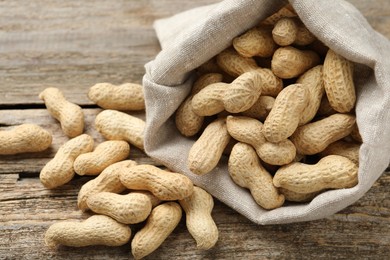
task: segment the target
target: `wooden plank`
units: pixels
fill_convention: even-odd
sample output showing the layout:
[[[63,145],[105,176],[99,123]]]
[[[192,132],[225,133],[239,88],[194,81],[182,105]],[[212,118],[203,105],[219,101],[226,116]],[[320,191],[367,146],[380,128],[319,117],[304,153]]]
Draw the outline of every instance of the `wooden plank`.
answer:
[[[145,259],[165,259],[169,258],[190,259],[249,259],[280,258],[299,259],[308,255],[313,259],[319,257],[328,259],[356,257],[360,259],[386,259],[390,242],[390,203],[388,196],[390,189],[390,172],[386,172],[366,195],[355,204],[332,216],[322,220],[284,225],[258,226],[248,220],[223,204],[217,201],[213,212],[213,216],[219,229],[220,237],[216,247],[208,251],[198,251],[193,240],[186,229],[184,217],[179,225],[159,249]],[[130,255],[130,244],[118,248],[100,247],[76,248],[61,247],[56,251],[51,251],[44,244],[43,238],[46,230],[52,223],[66,219],[80,220],[88,217],[92,213],[83,213],[77,209],[76,203],[78,191],[83,183],[91,178],[85,177],[78,178],[56,190],[46,190],[39,182],[38,178],[20,178],[15,174],[0,176],[0,260],[2,255],[9,259],[20,259],[28,256],[32,259],[45,259],[50,257],[57,259],[104,259],[108,257],[115,259],[127,259]],[[132,225],[133,234],[143,225],[142,224]]]
[[[43,152],[37,153],[30,153],[5,156],[0,154],[0,174],[11,173],[23,173],[24,175],[37,176],[42,168],[49,160],[53,158],[60,146],[68,140],[70,139],[65,136],[61,129],[59,122],[50,116],[46,109],[27,109],[25,110],[0,110],[0,130],[10,129],[10,126],[13,126],[26,123],[33,123],[39,125],[52,133],[53,137],[52,147]],[[83,109],[85,116],[85,132],[93,137],[95,141],[95,146],[105,140],[100,133],[95,130],[94,125],[94,121],[97,114],[103,110],[97,108],[95,109]],[[156,165],[157,163],[148,157],[147,157],[145,153],[131,145],[131,150],[129,158],[141,163],[153,164]],[[144,119],[145,117],[143,112],[135,112],[131,114],[140,118]]]

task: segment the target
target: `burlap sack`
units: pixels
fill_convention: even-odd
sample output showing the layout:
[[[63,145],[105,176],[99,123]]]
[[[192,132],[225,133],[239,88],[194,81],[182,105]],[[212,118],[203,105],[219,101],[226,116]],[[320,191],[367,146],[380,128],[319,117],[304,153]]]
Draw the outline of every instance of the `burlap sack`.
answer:
[[[356,108],[358,125],[364,142],[360,151],[359,184],[353,188],[327,191],[319,195],[310,203],[299,205],[285,206],[269,211],[263,209],[256,204],[248,191],[233,183],[227,171],[227,158],[223,158],[217,168],[212,172],[203,176],[195,176],[187,169],[187,155],[194,141],[184,137],[177,131],[172,115],[190,91],[192,80],[191,71],[229,46],[233,38],[247,30],[280,8],[286,2],[279,0],[226,0],[219,3],[194,9],[174,16],[170,18],[156,21],[155,28],[163,49],[155,59],[146,65],[146,74],[143,79],[146,101],[146,116],[145,149],[148,155],[172,169],[188,176],[197,185],[205,189],[217,198],[254,222],[260,224],[272,224],[314,220],[331,215],[353,203],[365,194],[388,166],[390,155],[390,44],[387,39],[372,29],[360,12],[347,2],[342,0],[290,0],[292,5],[304,23],[314,35],[338,53],[357,63],[355,77],[358,99]]]

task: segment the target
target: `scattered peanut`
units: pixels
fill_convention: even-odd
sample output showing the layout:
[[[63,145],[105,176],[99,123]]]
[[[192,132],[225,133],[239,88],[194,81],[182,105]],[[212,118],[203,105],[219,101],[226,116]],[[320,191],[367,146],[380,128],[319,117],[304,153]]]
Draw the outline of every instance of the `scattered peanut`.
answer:
[[[44,100],[47,109],[52,116],[60,122],[62,130],[67,136],[72,138],[82,134],[84,129],[84,115],[81,107],[77,105],[66,100],[63,94],[59,89],[55,88],[47,88],[38,95],[40,99]]]
[[[105,168],[114,163],[126,159],[128,156],[130,151],[130,147],[128,143],[124,141],[118,141],[114,140],[112,141],[106,141],[98,145],[93,152],[85,153],[78,156],[74,162],[74,169],[77,174],[82,175],[97,175],[101,173]]]
[[[145,122],[140,119],[122,112],[114,110],[104,110],[96,116],[95,122],[95,126],[100,133],[106,138],[110,140],[123,140],[128,142],[133,145],[142,150],[144,149],[143,142],[144,144],[144,134]]]
[[[100,215],[95,215],[82,222],[67,221],[56,223],[50,226],[45,235],[45,242],[47,246],[53,248],[59,245],[62,245],[74,247],[81,247],[93,245],[118,246],[124,245],[129,241],[131,234],[131,230],[127,225],[119,223],[108,216]]]
[[[186,224],[187,228],[192,236],[195,240],[197,244],[197,248],[203,250],[207,250],[213,247],[216,243],[218,239],[218,230],[216,225],[211,215],[212,210],[214,205],[213,197],[208,193],[204,190],[198,187],[194,187],[194,192],[188,197],[184,199],[179,201],[179,202],[186,214]]]
[[[299,193],[282,188],[278,188],[279,192],[283,195],[287,201],[294,202],[306,202],[310,201],[320,193],[320,192],[303,193]]]
[[[298,30],[298,26],[295,19],[294,19],[290,17],[284,17],[279,20],[276,23],[272,31],[272,35],[274,40],[278,45],[283,46],[287,46],[293,44],[297,37]]]
[[[127,83],[117,86],[113,85],[109,83],[98,83],[91,87],[88,93],[88,98],[99,106],[105,109],[122,110],[141,110],[145,109],[145,103],[144,98],[143,89],[142,85],[131,83]]]
[[[31,124],[23,124],[17,126],[10,130],[0,131],[0,155],[10,155],[22,153],[33,152],[40,152],[45,150],[51,146],[52,140],[52,135],[47,131],[37,125]]]
[[[157,249],[173,231],[176,227],[181,219],[182,213],[181,207],[175,202],[167,202],[154,208],[149,216],[145,225],[141,230],[136,233],[131,243],[132,253],[135,259],[140,259],[148,255]]]
[[[342,156],[334,155],[330,155],[323,158],[315,165],[310,165],[297,162],[281,167],[276,173],[273,179],[273,183],[276,187],[280,187],[299,193],[308,193],[320,191],[327,189],[349,188],[354,186],[357,184],[358,180],[357,176],[358,168],[353,162]]]
[[[259,68],[256,62],[253,58],[247,58],[243,57],[237,53],[234,49],[227,49],[217,55],[217,63],[221,69],[230,75],[234,77],[237,77],[246,72],[247,72],[258,69]]]
[[[355,143],[351,143],[340,140],[338,141],[333,143],[328,146],[325,150],[320,153],[320,156],[324,157],[330,155],[339,155],[345,157],[349,159],[357,165],[359,165],[359,156],[360,144]]]
[[[54,158],[46,164],[43,168],[40,173],[40,179],[43,185],[47,188],[52,189],[62,185],[70,181],[73,177],[75,173],[73,167],[74,160],[81,154],[86,153],[92,151],[94,143],[93,138],[86,134],[83,134],[70,140],[61,146],[57,152]]]

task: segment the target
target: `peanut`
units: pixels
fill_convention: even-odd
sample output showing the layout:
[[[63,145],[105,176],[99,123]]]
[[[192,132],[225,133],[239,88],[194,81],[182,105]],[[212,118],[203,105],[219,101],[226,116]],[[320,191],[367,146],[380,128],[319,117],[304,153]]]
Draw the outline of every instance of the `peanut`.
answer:
[[[251,71],[243,74],[229,84],[225,83],[215,83],[207,86],[194,96],[191,102],[192,108],[195,113],[200,116],[210,116],[221,112],[225,110],[232,113],[236,113],[244,111],[250,108],[258,99],[261,93],[261,81],[260,74],[256,71]]]
[[[131,83],[126,83],[118,86],[108,83],[98,83],[91,87],[88,93],[88,98],[99,106],[105,109],[122,110],[141,110],[145,109],[145,103],[142,85]]]
[[[272,183],[272,177],[264,168],[260,163],[259,159],[254,149],[249,145],[242,143],[237,143],[233,148],[228,163],[228,170],[231,177],[236,184],[244,188],[248,188],[257,204],[266,209],[273,209],[281,206],[284,202],[284,196],[279,193]]]
[[[128,189],[137,190],[145,190],[149,191],[160,200],[175,200],[182,199],[191,195],[193,191],[193,184],[189,178],[181,174],[163,170],[151,165],[139,165],[128,168],[122,168],[119,175],[121,183]]]
[[[33,152],[40,152],[45,150],[51,146],[52,140],[52,135],[47,131],[37,125],[31,124],[23,124],[17,126],[10,130],[4,131],[0,131],[0,155],[10,155],[22,153]]]
[[[297,162],[281,167],[276,173],[273,179],[273,182],[276,187],[280,187],[299,193],[308,193],[320,191],[326,189],[332,189],[349,188],[354,186],[357,184],[358,180],[357,176],[358,168],[353,162],[342,156],[334,155],[330,155],[323,158],[315,165],[309,165]]]
[[[50,189],[55,188],[64,184],[70,181],[73,177],[75,173],[73,167],[74,160],[81,154],[86,153],[92,151],[94,144],[93,138],[86,134],[83,134],[68,141],[60,147],[55,156],[55,157],[44,166],[40,173],[40,179],[42,183],[46,188]]]
[[[299,193],[282,188],[278,188],[279,192],[284,195],[284,196],[287,201],[294,202],[306,202],[310,201],[320,193],[321,192],[303,193]]]
[[[276,23],[272,31],[272,35],[274,40],[278,45],[283,46],[287,46],[293,44],[296,39],[298,31],[298,26],[295,19],[294,19],[290,17],[284,17],[279,20]]]
[[[194,192],[188,197],[184,199],[179,201],[180,204],[186,214],[186,224],[187,228],[192,236],[195,240],[197,244],[197,248],[203,250],[207,250],[213,247],[216,243],[218,239],[218,230],[216,225],[211,215],[212,210],[214,205],[213,197],[208,193],[204,190],[198,187],[194,187]]]
[[[309,50],[305,51],[299,50],[293,47],[289,46],[287,47],[281,47],[275,51],[272,60],[271,68],[274,74],[278,77],[284,79],[289,79],[294,78],[299,76],[311,68],[319,64],[320,58],[317,53]]]
[[[333,50],[329,50],[325,58],[323,69],[323,74],[325,90],[327,96],[330,104],[332,108],[338,112],[342,113],[346,113],[351,111],[355,107],[356,98],[355,89],[353,79],[353,63],[340,55],[336,54]]]
[[[224,71],[228,74],[234,77],[237,77],[246,72],[248,72],[252,70],[255,70],[259,68],[256,62],[253,58],[247,58],[243,57],[237,53],[234,49],[228,49],[221,52],[221,53],[217,55],[217,63],[223,71]]]
[[[281,18],[288,17],[296,17],[297,15],[295,11],[290,4],[288,4],[275,13],[268,17],[260,23],[262,24],[260,25],[275,25]]]
[[[320,156],[323,157],[330,155],[339,155],[345,157],[349,159],[357,165],[359,165],[359,156],[360,144],[353,143],[349,143],[344,141],[339,140],[339,141],[333,143],[328,146],[325,150],[320,153]]]
[[[270,96],[260,96],[259,98],[253,106],[247,110],[240,113],[244,116],[251,117],[259,120],[263,122],[269,114],[274,104],[275,100],[276,99]]]
[[[292,136],[291,140],[296,147],[298,153],[305,155],[312,155],[320,152],[324,150],[328,145],[349,135],[351,132],[355,123],[355,116],[350,115],[346,114],[334,114],[324,119],[299,127]]]
[[[263,26],[264,27],[256,27],[249,30],[240,36],[233,39],[233,46],[235,49],[241,56],[249,58],[254,56],[265,57],[271,57],[276,49],[277,46],[272,37],[271,29]]]
[[[53,248],[59,245],[71,246],[72,247],[81,247],[93,245],[118,246],[124,245],[129,241],[131,234],[131,230],[127,225],[119,223],[108,216],[100,215],[94,215],[82,222],[65,221],[51,225],[45,234],[45,241],[46,245]]]
[[[101,192],[91,195],[87,200],[87,204],[90,209],[94,212],[100,214],[107,215],[121,223],[126,224],[134,224],[139,223],[145,220],[149,215],[152,209],[152,202],[149,196],[145,194],[138,192],[132,192],[128,194],[124,195],[117,194],[108,192]]]
[[[296,155],[296,150],[294,146],[291,141],[287,139],[279,143],[271,143],[266,140],[262,132],[263,125],[260,121],[248,117],[234,116],[227,116],[227,129],[230,135],[235,139],[242,142],[252,145],[256,151],[259,157],[265,162],[269,164],[276,165],[282,165],[287,164],[293,161]]]
[[[132,253],[135,259],[140,259],[150,254],[158,248],[173,231],[176,227],[181,219],[182,213],[181,207],[175,202],[168,202],[155,207],[152,211],[146,222],[145,226],[139,231],[135,235],[131,243]]]
[[[308,97],[307,90],[300,84],[293,84],[283,89],[277,97],[275,101],[274,105],[264,123],[263,132],[266,139],[271,142],[277,143],[283,141],[289,137],[294,133],[298,126],[302,112],[307,105],[308,101]]]
[[[144,134],[145,122],[140,119],[122,112],[114,110],[104,110],[97,115],[95,119],[95,124],[96,128],[106,139],[113,140],[123,140],[128,142],[133,145],[142,150],[144,149]]]
[[[302,46],[310,45],[312,43],[316,40],[316,38],[306,27],[302,22],[303,21],[298,20],[298,29],[295,41],[294,42],[295,45]]]
[[[61,127],[63,131],[67,136],[72,138],[82,134],[84,129],[84,115],[81,107],[77,105],[66,100],[63,94],[59,89],[55,88],[47,88],[39,94],[39,98],[44,101],[48,111],[54,118],[60,121]]]
[[[226,122],[225,118],[220,118],[209,124],[204,131],[197,141],[194,143],[189,152],[188,159],[188,168],[194,173],[198,175],[202,175],[207,173],[214,169],[218,163],[220,159],[225,148],[230,140],[230,136],[227,131]]]
[[[322,65],[319,65],[309,70],[305,73],[299,78],[298,77],[297,83],[302,84],[303,88],[307,89],[308,97],[308,104],[304,109],[302,113],[300,118],[299,125],[304,125],[311,121],[315,116],[320,106],[321,102],[324,92],[324,86],[322,76]]]
[[[258,68],[260,69],[256,69],[256,72],[260,74],[261,80],[261,95],[276,97],[282,90],[283,88],[283,81],[279,78],[275,76],[271,69],[263,68]]]
[[[118,162],[111,165],[104,169],[96,178],[91,180],[83,185],[80,190],[78,196],[78,208],[84,211],[88,209],[87,200],[91,195],[101,192],[106,192],[119,193],[123,192],[126,188],[120,181],[119,175],[121,168],[128,168],[137,165],[136,161],[128,160]]]
[[[77,174],[82,175],[97,175],[101,173],[105,168],[112,164],[127,158],[130,152],[130,147],[128,143],[124,141],[106,141],[98,145],[93,152],[85,153],[78,156],[74,162],[74,169]]]
[[[204,121],[204,117],[198,115],[193,111],[192,104],[192,99],[194,95],[207,86],[222,81],[223,75],[216,73],[210,73],[201,76],[193,85],[191,94],[187,97],[179,107],[176,112],[175,119],[176,126],[182,135],[187,136],[192,136],[199,132],[202,126]]]

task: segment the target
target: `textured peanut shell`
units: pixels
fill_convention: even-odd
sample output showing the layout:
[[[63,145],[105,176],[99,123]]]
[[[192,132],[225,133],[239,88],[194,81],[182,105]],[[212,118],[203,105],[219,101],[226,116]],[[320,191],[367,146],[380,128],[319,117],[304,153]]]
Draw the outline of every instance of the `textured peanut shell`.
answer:
[[[304,109],[301,115],[299,125],[304,125],[311,121],[315,116],[320,106],[321,102],[324,92],[324,87],[322,75],[322,65],[319,65],[309,70],[300,77],[297,81],[297,83],[302,84],[303,88],[307,89],[308,99],[308,104]]]
[[[277,97],[275,101],[274,105],[268,116],[264,122],[263,133],[266,139],[270,142],[278,143],[285,140],[292,135],[297,128],[299,123],[302,112],[307,105],[308,101],[308,97],[307,90],[300,84],[293,84],[283,89]]]
[[[66,100],[63,94],[59,89],[55,88],[47,88],[39,94],[39,98],[44,101],[47,109],[50,114],[56,119],[60,122],[62,130],[67,136],[72,138],[82,134],[84,129],[84,115],[81,107],[77,105]]]
[[[105,109],[122,110],[133,110],[131,111],[141,110],[145,109],[145,103],[142,85],[137,84],[133,83],[126,83],[118,86],[108,83],[99,83],[92,86],[89,90],[88,95],[89,99],[95,103],[99,106]]]
[[[175,116],[175,120],[176,126],[182,135],[187,136],[192,136],[199,132],[201,128],[204,121],[204,117],[198,115],[193,111],[192,102],[193,95],[197,94],[200,91],[207,86],[222,81],[223,77],[221,74],[215,73],[211,73],[200,76],[198,80],[194,82],[191,93],[183,102],[179,107],[176,112]]]
[[[272,31],[272,35],[274,40],[278,45],[283,46],[287,46],[293,44],[296,39],[298,31],[298,25],[296,22],[296,20],[290,17],[284,17],[279,20],[276,23]]]
[[[284,165],[289,163],[293,161],[296,155],[295,147],[290,140],[287,139],[281,142],[277,143],[271,143],[266,140],[262,133],[263,124],[259,121],[255,119],[247,117],[237,116],[227,116],[227,128],[230,135],[235,139],[241,142],[249,144],[253,147],[260,158],[265,162],[272,165]]]
[[[349,135],[351,132],[355,123],[355,116],[346,114],[335,114],[328,117],[318,121],[311,123],[305,125],[298,128],[294,134],[292,135],[291,140],[296,147],[298,153],[305,155],[312,155],[320,152],[324,150],[328,145]]]
[[[227,130],[226,121],[223,117],[214,121],[207,126],[198,140],[194,143],[189,152],[188,159],[188,168],[194,173],[198,175],[203,175],[210,172],[211,170],[215,168],[219,161],[225,148],[230,140],[230,136]]]
[[[186,214],[186,225],[188,230],[197,243],[197,248],[201,250],[207,250],[213,247],[216,243],[218,239],[218,230],[216,225],[211,215],[214,204],[213,197],[208,193],[204,190],[198,187],[194,187],[194,191],[191,196],[179,201],[180,204]]]
[[[130,151],[130,147],[128,143],[124,141],[113,140],[111,141],[106,141],[100,144],[95,148],[93,152],[87,153],[82,154],[75,159],[73,167],[76,173],[80,175],[97,175],[101,173],[105,168],[114,163],[121,161],[125,159],[129,156]]]
[[[154,208],[149,216],[145,225],[142,229],[137,232],[132,240],[131,245],[132,254],[135,259],[140,259],[150,254],[158,248],[173,231],[176,227],[180,221],[182,215],[182,211],[180,206],[175,202],[168,202],[158,206]]]
[[[304,46],[308,45],[312,43],[316,40],[316,38],[306,27],[299,19],[298,23],[298,28],[294,44],[300,46]]]
[[[310,201],[320,193],[320,192],[303,193],[299,193],[282,188],[278,188],[279,192],[284,195],[286,201],[295,202],[306,202]]]
[[[356,102],[356,97],[355,88],[353,80],[353,63],[340,55],[336,54],[333,50],[329,50],[325,58],[323,69],[323,74],[325,90],[327,96],[330,104],[332,108],[338,112],[342,113],[346,113],[351,111],[354,107]]]
[[[275,98],[270,96],[260,96],[253,106],[252,107],[245,111],[241,112],[241,115],[257,119],[263,122],[269,114],[274,104],[275,100]]]
[[[261,95],[263,95],[275,97],[280,93],[283,88],[283,81],[274,74],[271,69],[265,68],[259,68],[261,69],[256,69],[256,72],[260,73],[261,79]]]
[[[82,222],[67,221],[56,223],[50,226],[45,235],[45,244],[48,246],[53,248],[60,245],[75,247],[81,247],[94,245],[115,246],[120,246],[126,244],[129,240],[131,236],[131,231],[129,225],[122,224],[107,216],[101,215],[94,215]]]
[[[262,86],[262,82],[260,72],[254,71],[247,72],[241,75],[231,83],[225,91],[223,97],[223,102],[225,110],[231,113],[238,113],[244,111],[248,109],[256,102],[259,97],[261,93]]]
[[[45,150],[51,146],[52,140],[52,136],[49,132],[37,125],[31,124],[23,124],[17,126],[10,130],[0,131],[0,155],[10,155],[22,153],[33,152],[40,152]]]
[[[80,155],[92,151],[94,144],[93,138],[86,134],[83,134],[68,141],[60,147],[53,159],[48,162],[43,168],[40,173],[40,178],[41,182],[46,188],[51,189],[58,187],[70,181],[73,177],[75,173],[73,166],[74,160]]]
[[[263,57],[271,57],[276,49],[277,46],[272,37],[272,32],[270,28],[262,26],[264,27],[255,27],[249,30],[243,34],[233,39],[233,46],[238,53],[242,56],[247,58],[256,56]]]
[[[128,142],[133,145],[142,150],[144,149],[144,136],[145,122],[140,119],[122,112],[114,110],[104,110],[97,115],[95,119],[95,127],[106,139],[111,140],[123,140]]]
[[[217,114],[224,110],[223,97],[226,90],[230,85],[226,83],[215,83],[206,87],[193,96],[191,103],[192,108],[193,112],[199,116],[209,116]]]
[[[268,17],[260,23],[262,24],[260,25],[275,25],[281,18],[288,17],[296,17],[297,15],[295,11],[293,9],[290,4],[288,4],[280,9],[280,10]]]
[[[217,63],[223,71],[224,71],[228,74],[234,77],[237,77],[246,72],[257,69],[259,68],[256,62],[253,58],[249,58],[243,57],[237,53],[234,49],[227,49],[218,54],[217,57]]]
[[[345,157],[349,159],[357,165],[359,165],[359,156],[360,144],[347,142],[340,140],[338,141],[333,143],[328,146],[325,150],[320,153],[320,156],[323,157],[330,155],[339,155]]]
[[[274,74],[278,77],[284,79],[289,79],[294,78],[299,76],[311,68],[319,64],[320,62],[320,58],[317,53],[309,50],[300,50],[290,46],[285,47],[281,47],[275,51],[272,60],[271,64],[271,68]]]
[[[320,191],[326,189],[333,189],[350,188],[354,186],[358,183],[358,176],[357,178],[358,168],[355,163],[342,156],[334,155],[330,155],[323,158],[315,165],[310,165],[297,162],[281,167],[276,173],[274,177],[273,182],[276,187],[280,187],[299,193],[308,193]]]
[[[98,214],[106,215],[112,218],[121,223],[126,224],[134,224],[139,223],[145,220],[149,215],[152,209],[152,203],[149,197],[142,193],[134,192],[124,195],[108,192],[101,192],[91,195],[87,200],[87,204],[90,209],[94,212]]]
[[[193,185],[190,179],[182,174],[166,171],[151,165],[139,165],[128,168],[122,168],[119,175],[121,183],[128,189],[137,190],[144,190],[149,191],[160,200],[175,200],[182,199],[191,195],[193,191]]]
[[[257,204],[266,209],[272,209],[280,207],[284,202],[284,196],[279,193],[272,183],[272,177],[264,168],[260,163],[259,159],[254,149],[250,145],[242,143],[237,143],[233,148],[228,163],[228,170],[231,177],[236,184],[244,188],[248,188]]]
[[[78,197],[78,208],[84,211],[88,209],[87,201],[88,197],[94,194],[101,192],[106,192],[119,193],[123,192],[126,188],[120,181],[119,174],[122,168],[128,168],[137,165],[136,161],[130,160],[126,160],[124,161],[118,162],[111,165],[106,168],[95,178],[89,181],[82,186],[79,192]]]

